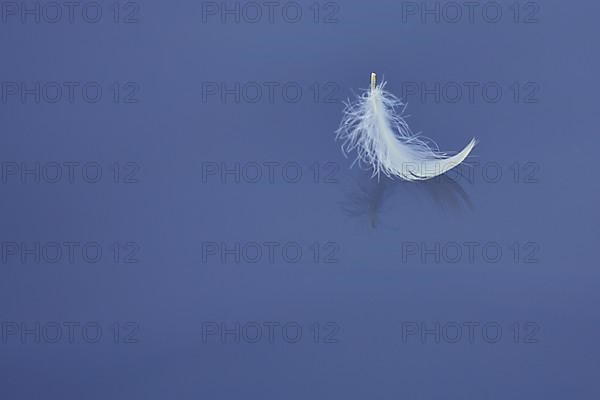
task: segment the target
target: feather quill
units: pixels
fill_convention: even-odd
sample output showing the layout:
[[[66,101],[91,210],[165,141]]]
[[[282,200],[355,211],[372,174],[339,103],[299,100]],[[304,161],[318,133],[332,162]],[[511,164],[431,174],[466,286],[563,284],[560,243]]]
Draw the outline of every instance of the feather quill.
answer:
[[[336,133],[336,140],[342,141],[342,150],[345,155],[356,151],[356,164],[369,167],[373,170],[372,177],[378,176],[382,173],[389,177],[397,177],[409,181],[427,180],[443,174],[464,161],[478,142],[473,138],[464,149],[454,156],[449,156],[445,153],[439,151],[437,145],[430,139],[412,133],[402,114],[406,106],[398,97],[385,90],[386,81],[377,84],[374,72],[371,76],[371,89],[363,94],[353,103],[347,101],[343,119]]]

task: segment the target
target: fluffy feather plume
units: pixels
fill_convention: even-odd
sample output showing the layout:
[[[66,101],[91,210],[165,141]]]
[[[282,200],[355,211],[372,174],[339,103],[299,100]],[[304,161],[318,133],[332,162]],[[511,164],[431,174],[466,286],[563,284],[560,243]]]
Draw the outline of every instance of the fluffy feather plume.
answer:
[[[371,89],[360,96],[355,103],[348,102],[344,111],[344,117],[336,134],[336,139],[342,141],[342,150],[345,155],[357,151],[355,163],[372,168],[374,178],[382,173],[389,177],[399,177],[407,181],[426,180],[441,175],[462,163],[470,153],[476,144],[476,140],[472,139],[464,149],[454,156],[449,156],[445,153],[439,152],[437,146],[432,140],[412,133],[408,125],[401,115],[406,105],[396,96],[384,90],[386,81],[376,85],[376,74],[371,75]]]

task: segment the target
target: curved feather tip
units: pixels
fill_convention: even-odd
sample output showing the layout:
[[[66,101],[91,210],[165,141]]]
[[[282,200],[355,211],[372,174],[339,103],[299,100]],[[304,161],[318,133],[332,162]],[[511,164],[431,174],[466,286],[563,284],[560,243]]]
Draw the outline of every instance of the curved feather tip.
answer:
[[[373,176],[378,176],[382,173],[389,177],[398,177],[408,181],[427,180],[443,174],[462,163],[469,155],[477,143],[476,139],[472,139],[463,150],[455,155],[451,156],[439,151],[437,145],[430,139],[412,133],[402,114],[406,106],[399,98],[385,90],[386,81],[363,93],[354,103],[347,102],[343,119],[336,133],[336,140],[342,140],[342,150],[345,155],[357,151],[355,163],[372,168]]]

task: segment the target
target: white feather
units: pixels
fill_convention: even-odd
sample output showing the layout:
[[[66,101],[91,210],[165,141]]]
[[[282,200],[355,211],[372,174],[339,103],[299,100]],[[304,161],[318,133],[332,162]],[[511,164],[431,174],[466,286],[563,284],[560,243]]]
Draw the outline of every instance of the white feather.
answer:
[[[407,123],[401,115],[406,105],[394,95],[384,90],[386,82],[376,85],[373,73],[371,90],[358,97],[357,102],[353,103],[348,102],[344,111],[344,117],[336,134],[336,139],[343,141],[342,150],[345,155],[357,151],[356,161],[361,165],[366,165],[372,168],[374,177],[382,173],[389,177],[399,177],[407,181],[424,180],[430,179],[440,175],[457,166],[465,160],[475,146],[477,142],[474,138],[464,149],[454,156],[449,156],[445,153],[439,152],[437,146],[432,140],[412,133]]]

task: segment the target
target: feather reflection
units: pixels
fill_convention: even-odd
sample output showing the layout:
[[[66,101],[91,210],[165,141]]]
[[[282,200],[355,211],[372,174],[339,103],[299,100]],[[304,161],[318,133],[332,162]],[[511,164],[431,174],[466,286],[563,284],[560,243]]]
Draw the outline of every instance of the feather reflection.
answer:
[[[423,204],[423,200],[431,202],[443,212],[448,212],[455,214],[473,210],[474,206],[467,192],[459,181],[446,176],[441,176],[431,180],[411,182],[388,178],[383,176],[378,179],[372,179],[369,173],[361,170],[361,175],[356,177],[352,190],[346,194],[344,200],[339,203],[342,212],[350,218],[366,218],[371,228],[375,229],[383,225],[381,217],[401,201],[416,201]],[[394,196],[394,201],[389,199]]]

